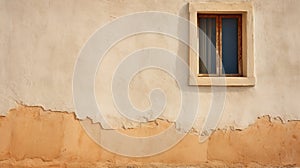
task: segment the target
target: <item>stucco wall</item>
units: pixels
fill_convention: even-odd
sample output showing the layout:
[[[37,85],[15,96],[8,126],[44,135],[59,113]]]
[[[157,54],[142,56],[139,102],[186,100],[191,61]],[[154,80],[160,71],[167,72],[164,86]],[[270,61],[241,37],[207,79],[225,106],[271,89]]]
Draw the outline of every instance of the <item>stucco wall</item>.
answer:
[[[67,0],[60,1],[16,0],[0,0],[0,7],[0,98],[0,114],[5,115],[11,108],[15,107],[17,102],[28,105],[37,105],[51,110],[75,112],[72,95],[72,80],[74,68],[80,50],[92,34],[100,27],[121,16],[144,11],[162,11],[188,18],[188,1],[181,0],[171,1],[165,0],[161,1],[147,0],[123,1],[119,0],[111,1],[100,0],[83,1]],[[222,119],[217,128],[226,128],[232,126],[239,128],[245,128],[260,116],[267,115],[274,117],[280,117],[283,121],[300,119],[298,100],[300,99],[299,89],[300,81],[300,71],[298,49],[300,38],[299,34],[300,24],[297,20],[300,15],[299,7],[300,1],[296,0],[253,0],[254,19],[255,74],[257,81],[255,87],[229,87],[226,91],[226,97]],[[108,87],[114,69],[121,60],[128,54],[143,47],[162,47],[180,55],[186,62],[188,58],[188,48],[176,40],[162,35],[149,33],[130,37],[119,42],[108,52],[100,66],[96,81],[96,88],[97,100],[103,104],[103,108],[115,128],[128,127],[134,127],[138,124],[126,120],[119,114],[114,106],[111,93]],[[179,91],[174,79],[161,71],[153,70],[147,70],[137,74],[131,83],[130,96],[133,103],[137,108],[144,109],[150,105],[146,94],[154,86],[158,86],[164,89],[168,102],[162,118],[172,121],[178,113]],[[197,131],[201,128],[205,116],[210,107],[212,94],[210,88],[199,87],[200,101],[200,114],[194,126]]]
[[[169,150],[150,157],[141,157],[137,158],[122,156],[109,152],[98,145],[89,137],[81,126],[79,121],[75,119],[74,113],[70,113],[50,111],[45,111],[41,107],[19,106],[17,108],[11,109],[6,117],[0,117],[0,168],[7,168],[16,167],[21,168],[32,167],[36,168],[47,167],[64,168],[93,167],[106,167],[110,168],[115,167],[122,168],[129,167],[140,168],[147,167],[151,168],[180,167],[190,167],[196,168],[209,167],[213,168],[224,167],[251,167],[255,168],[264,167],[300,167],[300,143],[299,139],[300,135],[300,121],[294,121],[283,124],[278,120],[271,122],[268,116],[262,117],[246,129],[241,131],[237,130],[221,130],[215,131],[209,139],[203,143],[198,142],[198,136],[194,134],[189,134],[181,141]],[[159,133],[171,126],[169,122],[158,119],[157,124],[152,122],[135,129],[119,129],[119,131],[130,136],[144,137]],[[131,151],[138,148],[133,145]],[[157,144],[148,145],[155,148]],[[139,150],[145,150],[145,147],[138,149]],[[166,143],[166,139],[161,143]]]

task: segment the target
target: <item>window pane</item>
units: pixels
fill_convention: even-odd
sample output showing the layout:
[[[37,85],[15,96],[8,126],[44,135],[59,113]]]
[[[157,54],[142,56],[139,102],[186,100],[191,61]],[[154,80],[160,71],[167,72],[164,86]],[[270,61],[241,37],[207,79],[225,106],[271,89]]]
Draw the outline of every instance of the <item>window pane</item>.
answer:
[[[222,18],[222,62],[224,70],[223,73],[224,74],[238,74],[238,19],[236,18]]]
[[[201,16],[200,16],[198,21],[200,29],[199,36],[199,55],[200,59],[199,64],[199,73],[202,74],[216,74],[216,48],[215,50],[216,42],[216,18],[201,18]]]

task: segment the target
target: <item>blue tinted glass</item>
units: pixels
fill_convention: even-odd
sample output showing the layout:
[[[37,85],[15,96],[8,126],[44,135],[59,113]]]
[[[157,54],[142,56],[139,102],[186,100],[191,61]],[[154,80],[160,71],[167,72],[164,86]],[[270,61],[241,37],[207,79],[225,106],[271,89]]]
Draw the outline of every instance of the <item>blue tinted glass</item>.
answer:
[[[224,70],[223,69],[223,74],[234,74],[238,74],[238,19],[236,18],[222,18],[222,62]],[[225,73],[224,72],[225,69]]]
[[[215,74],[216,72],[216,48],[215,50],[216,42],[216,18],[203,18],[199,17],[198,23],[199,23],[200,30],[199,35],[199,55],[200,59],[199,64],[199,73],[202,74]]]

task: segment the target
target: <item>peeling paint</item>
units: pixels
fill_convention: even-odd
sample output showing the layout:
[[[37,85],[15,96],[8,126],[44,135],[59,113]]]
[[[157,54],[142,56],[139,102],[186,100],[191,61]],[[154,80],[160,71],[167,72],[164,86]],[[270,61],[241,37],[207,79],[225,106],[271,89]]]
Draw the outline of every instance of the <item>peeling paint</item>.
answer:
[[[11,109],[6,117],[0,117],[0,166],[11,165],[30,165],[34,167],[54,165],[61,166],[65,164],[72,166],[72,163],[83,166],[93,165],[112,166],[123,165],[148,166],[153,165],[165,167],[166,166],[175,167],[179,165],[191,165],[197,167],[204,167],[208,166],[213,167],[240,167],[246,165],[250,167],[281,166],[300,166],[300,121],[294,121],[283,123],[277,121],[273,122],[270,117],[266,116],[259,118],[256,122],[245,129],[241,130],[216,130],[208,140],[202,144],[198,142],[199,137],[193,133],[187,134],[185,138],[173,148],[163,153],[151,157],[137,158],[132,158],[120,156],[109,152],[103,149],[90,139],[82,128],[78,119],[76,119],[74,113],[43,110],[43,107],[35,107],[19,105],[16,109]],[[139,128],[129,129],[118,130],[130,136],[145,137],[157,134],[173,124],[162,120],[143,124]]]
[[[49,2],[45,0],[39,1],[21,1],[11,0],[2,2],[0,13],[0,44],[0,70],[0,116],[4,115],[19,102],[32,106],[37,105],[55,111],[75,111],[72,99],[72,76],[74,67],[79,51],[94,31],[115,18],[136,12],[145,11],[159,11],[173,13],[184,17],[188,16],[187,6],[189,1],[181,0],[169,2],[168,0],[155,2],[151,0],[137,1],[100,1],[78,2],[69,1]],[[300,38],[298,34],[300,23],[295,23],[300,14],[297,8],[300,2],[295,0],[272,0],[259,1],[253,0],[255,27],[255,68],[257,79],[257,85],[253,88],[227,88],[224,112],[218,128],[222,129],[227,128],[243,129],[254,123],[257,117],[267,115],[274,117],[278,116],[285,123],[291,120],[300,120],[299,107],[298,103],[300,78],[299,69],[298,49]],[[106,105],[105,110],[109,119],[114,125],[114,129],[139,127],[139,125],[123,118],[118,114],[113,105],[110,90],[104,88],[111,79],[111,74],[118,63],[125,55],[139,48],[146,47],[161,47],[178,54],[183,60],[188,61],[187,47],[173,39],[159,35],[144,34],[132,37],[119,42],[108,53],[99,70],[96,88],[99,100]],[[135,106],[144,109],[148,104],[147,96],[139,94],[152,87],[147,85],[145,89],[141,87],[146,83],[151,83],[150,79],[159,81],[163,79],[164,87],[170,89],[170,102],[161,119],[173,122],[178,104],[176,95],[178,88],[169,78],[160,73],[158,79],[155,71],[147,74],[140,74],[132,84],[131,95]],[[201,130],[204,118],[211,105],[211,88],[199,88],[201,112],[193,128],[197,132]],[[203,131],[204,136],[206,131],[210,131],[210,127]],[[197,0],[194,2],[202,2],[202,0]]]

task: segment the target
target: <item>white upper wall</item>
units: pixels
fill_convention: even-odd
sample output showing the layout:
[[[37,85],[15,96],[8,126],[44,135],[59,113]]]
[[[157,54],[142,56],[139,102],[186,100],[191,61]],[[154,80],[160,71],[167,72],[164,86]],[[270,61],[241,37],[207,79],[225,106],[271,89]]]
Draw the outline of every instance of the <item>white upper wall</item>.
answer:
[[[75,111],[72,95],[72,80],[74,68],[80,50],[92,34],[100,27],[121,16],[131,14],[136,12],[155,11],[167,12],[188,18],[188,1],[180,0],[165,0],[161,1],[153,0],[136,0],[130,1],[114,0],[110,1],[102,0],[77,1],[73,0],[50,1],[46,0],[0,0],[0,114],[6,114],[9,109],[16,106],[15,102],[21,102],[27,105],[39,105],[47,109],[62,111]],[[300,119],[299,103],[300,97],[300,58],[298,54],[300,43],[300,24],[299,20],[300,12],[300,1],[296,0],[253,0],[254,16],[255,74],[257,81],[255,87],[230,87],[226,89],[226,95],[223,116],[218,128],[233,126],[239,128],[244,128],[255,121],[257,117],[265,115],[282,118],[284,121]],[[138,49],[146,47],[159,47],[164,48],[177,54],[186,61],[188,60],[188,48],[176,40],[166,36],[148,33],[127,38],[119,42],[108,52],[100,66],[96,79],[96,89],[97,101],[104,105],[103,110],[115,128],[135,126],[137,124],[128,121],[118,114],[113,102],[110,86],[111,79],[116,67],[124,57]],[[174,122],[180,106],[180,91],[174,79],[164,72],[157,70],[146,70],[137,74],[133,79],[130,85],[130,98],[135,107],[142,110],[151,105],[147,95],[153,87],[161,87],[164,91],[168,102],[162,117]],[[209,109],[212,102],[211,88],[199,87],[201,113],[195,124],[195,129],[200,129],[204,118]]]

